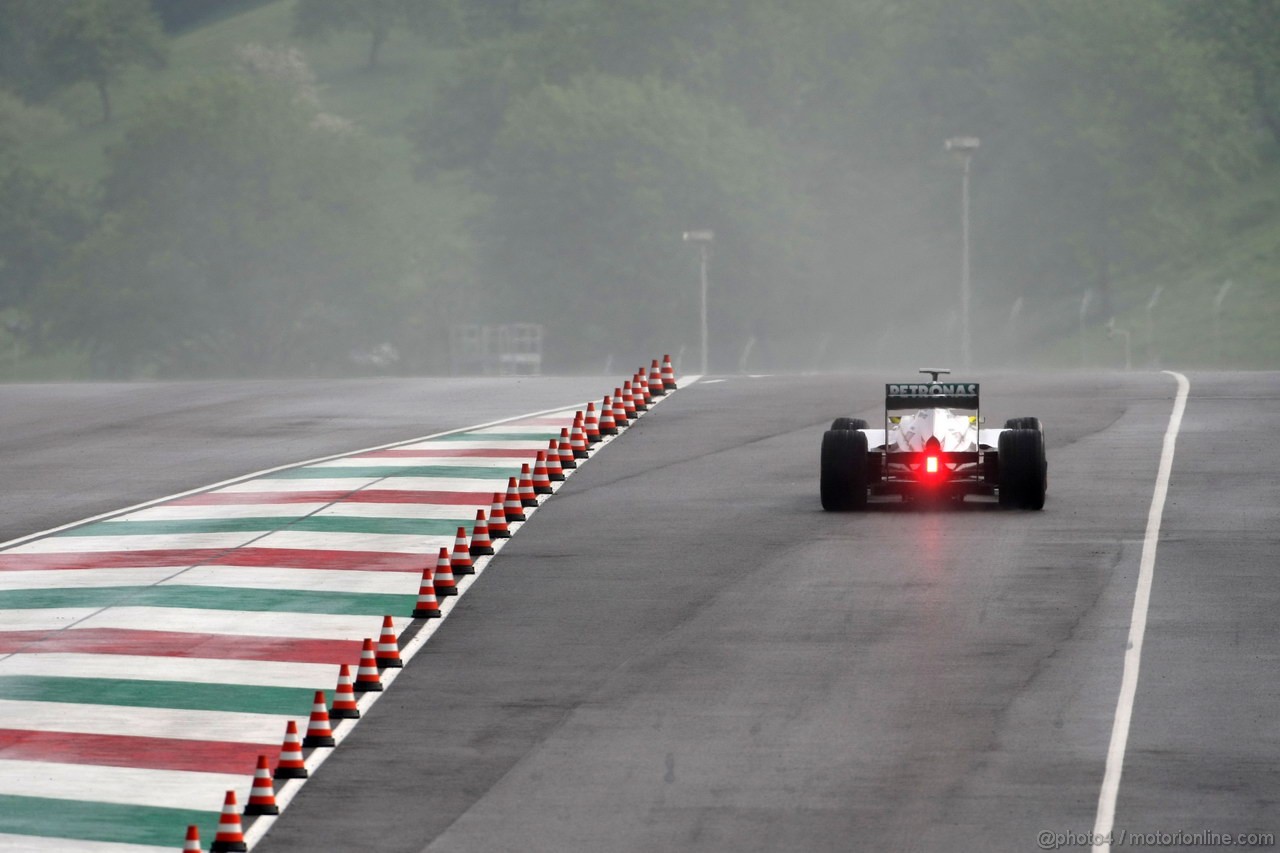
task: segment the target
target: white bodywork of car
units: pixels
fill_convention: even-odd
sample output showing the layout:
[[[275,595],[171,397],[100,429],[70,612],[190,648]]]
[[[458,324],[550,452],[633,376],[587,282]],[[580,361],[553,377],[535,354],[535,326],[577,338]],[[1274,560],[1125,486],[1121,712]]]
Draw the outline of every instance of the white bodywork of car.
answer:
[[[878,449],[890,452],[923,452],[930,437],[936,438],[943,452],[977,451],[981,447],[996,447],[1002,429],[980,429],[977,417],[966,412],[957,412],[947,408],[929,408],[895,417],[890,416],[890,429],[867,429],[862,431],[867,435],[869,449]]]

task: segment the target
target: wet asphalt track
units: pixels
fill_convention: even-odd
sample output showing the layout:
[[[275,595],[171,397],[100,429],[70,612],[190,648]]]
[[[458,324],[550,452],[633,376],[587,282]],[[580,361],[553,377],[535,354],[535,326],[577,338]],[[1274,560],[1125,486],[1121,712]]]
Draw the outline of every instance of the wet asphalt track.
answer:
[[[980,375],[989,425],[1015,415],[1040,415],[1050,439],[1050,496],[1044,513],[881,507],[860,515],[823,514],[816,495],[820,433],[836,414],[877,418],[884,376],[734,378],[684,389],[575,474],[492,565],[445,625],[299,796],[256,850],[281,851],[1036,850],[1039,833],[1088,833],[1092,828],[1119,683],[1146,517],[1176,384],[1167,374]],[[1280,417],[1280,374],[1192,374],[1156,567],[1143,662],[1115,825],[1130,832],[1280,832],[1280,681],[1276,681],[1280,462],[1268,424]],[[494,395],[459,381],[446,396],[433,384],[389,381],[364,385],[238,383],[102,388],[66,385],[59,400],[5,387],[0,454],[11,487],[4,496],[7,536],[260,468],[595,396],[603,381],[523,382]],[[12,395],[27,393],[25,414],[16,414]]]

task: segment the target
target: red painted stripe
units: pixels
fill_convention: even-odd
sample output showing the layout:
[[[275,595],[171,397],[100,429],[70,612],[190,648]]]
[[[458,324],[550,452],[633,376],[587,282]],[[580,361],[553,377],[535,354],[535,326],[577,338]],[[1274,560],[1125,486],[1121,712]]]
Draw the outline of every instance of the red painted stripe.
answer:
[[[254,772],[258,755],[275,756],[280,744],[262,744],[74,733],[0,729],[0,758],[18,760],[203,772],[250,775]]]
[[[22,554],[0,553],[0,571],[67,570],[135,567],[140,568],[212,564],[235,566],[413,572],[421,573],[424,563],[424,556],[394,552],[372,552],[307,549],[240,548],[236,549],[189,549]],[[481,500],[491,498],[491,492]],[[472,506],[479,506],[473,498]]]
[[[84,653],[234,660],[253,660],[310,663],[350,664],[358,660],[362,645],[359,641],[323,640],[99,628],[79,628],[55,631],[0,631],[0,654],[27,653]]]
[[[525,449],[521,450],[477,448],[473,449],[445,448],[424,448],[422,449],[396,449],[373,451],[357,455],[350,458],[531,458],[536,457],[537,449]]]

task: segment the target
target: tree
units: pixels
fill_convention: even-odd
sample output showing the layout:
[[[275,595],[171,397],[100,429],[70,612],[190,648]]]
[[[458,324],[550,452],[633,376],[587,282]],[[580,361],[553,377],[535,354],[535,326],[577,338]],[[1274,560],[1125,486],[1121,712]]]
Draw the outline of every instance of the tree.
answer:
[[[368,54],[368,67],[372,69],[378,66],[379,52],[394,29],[405,28],[421,31],[451,27],[458,12],[451,0],[297,0],[294,10],[294,32],[300,37],[322,39],[337,31],[353,30],[368,34],[370,38]]]
[[[1247,76],[1256,114],[1272,136],[1273,141],[1280,143],[1280,5],[1273,0],[1217,0],[1213,2],[1195,2],[1184,0],[1181,9],[1188,32],[1209,42],[1219,60],[1241,69]]]
[[[151,372],[203,375],[342,370],[351,348],[384,342],[402,307],[398,290],[409,253],[379,203],[385,189],[376,154],[357,132],[317,121],[318,111],[286,87],[240,77],[213,78],[164,95],[148,104],[113,155],[103,193],[104,217],[67,265],[58,287],[48,290],[40,306],[61,338],[89,347],[102,374],[131,376]]]
[[[110,87],[126,69],[139,65],[155,68],[163,67],[167,60],[167,44],[159,23],[146,0],[76,0],[61,15],[43,48],[44,62],[57,82],[66,85],[88,82],[96,86],[100,99],[104,123],[111,120]]]
[[[0,85],[29,100],[46,96],[56,86],[42,58],[41,50],[48,40],[53,27],[74,0],[0,0]]]
[[[57,181],[34,171],[23,162],[29,151],[57,134],[65,123],[50,111],[25,105],[17,98],[0,89],[0,310],[24,306],[39,286],[45,282],[70,250],[85,234],[90,219],[85,204]]]
[[[495,201],[486,237],[503,316],[546,323],[554,336],[552,360],[574,368],[616,351],[640,353],[674,340],[697,341],[697,255],[679,240],[682,230],[707,227],[716,230],[716,281],[733,299],[718,299],[712,326],[739,344],[759,321],[790,323],[805,315],[807,292],[799,254],[805,213],[787,186],[781,150],[765,135],[747,127],[737,112],[650,77],[635,81],[590,74],[563,86],[543,85],[511,102],[484,180]]]

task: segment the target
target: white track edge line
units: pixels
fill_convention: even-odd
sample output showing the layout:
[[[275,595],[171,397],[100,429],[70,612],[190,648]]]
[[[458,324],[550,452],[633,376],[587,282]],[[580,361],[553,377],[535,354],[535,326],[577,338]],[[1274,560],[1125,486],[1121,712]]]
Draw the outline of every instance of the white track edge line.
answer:
[[[1162,371],[1177,380],[1177,393],[1163,441],[1159,467],[1148,516],[1124,662],[1122,680],[1109,745],[1104,776],[1099,796],[1092,841],[1092,853],[1109,853],[1119,790],[1136,693],[1162,516],[1171,476],[1177,438],[1186,405],[1190,384],[1186,376],[1175,371]]]

